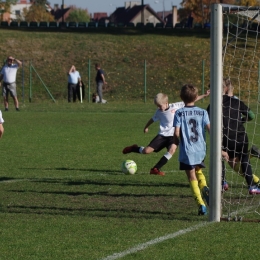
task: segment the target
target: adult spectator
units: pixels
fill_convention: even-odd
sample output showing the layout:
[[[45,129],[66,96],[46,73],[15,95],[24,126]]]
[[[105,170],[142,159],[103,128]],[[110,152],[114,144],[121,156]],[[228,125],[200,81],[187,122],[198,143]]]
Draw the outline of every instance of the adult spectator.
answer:
[[[75,66],[73,64],[68,72],[68,102],[71,102],[71,98],[73,98],[73,102],[76,102],[77,94],[77,85],[79,84],[80,88],[82,86],[81,77],[79,72],[77,71]]]
[[[5,112],[6,111],[8,111],[9,107],[8,100],[9,92],[13,99],[16,110],[19,111],[19,104],[17,96],[16,85],[16,76],[18,68],[21,67],[22,63],[21,61],[11,56],[9,56],[4,66],[1,71],[0,76],[0,82],[3,78],[3,85],[2,92],[4,99]]]
[[[99,63],[96,63],[95,66],[96,71],[97,69],[96,80],[97,92],[99,99],[100,100],[96,103],[102,103],[102,93],[104,84],[106,84],[105,78],[104,76],[104,72],[101,68]]]

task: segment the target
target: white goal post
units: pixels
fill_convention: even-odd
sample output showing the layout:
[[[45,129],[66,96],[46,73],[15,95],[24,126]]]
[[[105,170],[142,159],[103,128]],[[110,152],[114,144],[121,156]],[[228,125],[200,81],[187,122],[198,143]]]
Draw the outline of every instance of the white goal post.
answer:
[[[222,186],[222,158],[221,154],[222,146],[222,112],[223,78],[227,77],[234,81],[241,100],[249,107],[253,106],[256,114],[255,122],[248,127],[247,123],[245,124],[246,132],[250,131],[249,143],[253,145],[256,144],[260,145],[260,135],[257,130],[260,124],[260,107],[259,103],[260,77],[260,40],[258,39],[260,32],[260,7],[250,7],[234,6],[222,4],[211,4],[211,14],[210,43],[211,47],[210,54],[210,117],[211,124],[210,137],[210,164],[209,168],[210,174],[210,208],[209,221],[219,222],[222,218],[222,211],[224,206],[227,210],[226,217],[228,220],[231,215],[236,220],[240,213],[247,214],[250,218],[255,212],[260,220],[260,195],[249,195],[247,184],[240,174],[229,169],[229,178],[231,189],[223,195]],[[259,156],[252,167],[253,173],[257,173],[258,163]],[[228,25],[224,24],[228,19]]]
[[[210,221],[220,221],[221,211],[221,173],[222,169],[221,160],[222,129],[222,77],[222,32],[223,28],[222,13],[222,5],[218,4],[211,4],[211,19],[210,46],[211,44],[210,57],[211,62],[210,65],[210,92],[211,90],[210,99],[210,107],[211,105],[210,114],[211,123],[210,136],[210,144],[215,144],[210,146],[210,168],[209,166],[210,174],[210,212],[209,217]]]

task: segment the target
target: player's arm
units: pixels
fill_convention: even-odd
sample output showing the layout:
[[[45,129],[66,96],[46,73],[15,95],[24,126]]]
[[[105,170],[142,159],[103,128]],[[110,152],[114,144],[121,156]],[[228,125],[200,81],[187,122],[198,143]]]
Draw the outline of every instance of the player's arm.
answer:
[[[208,91],[204,94],[199,96],[198,95],[195,101],[196,102],[210,95],[210,90],[206,90]]]
[[[227,152],[223,151],[222,152],[222,158],[226,161],[228,162],[229,160],[229,156]]]
[[[242,119],[243,124],[244,123],[248,121],[250,121],[254,119],[255,119],[255,115],[253,111],[250,109],[249,109],[247,113],[244,114],[243,112],[244,117]]]
[[[149,120],[146,124],[144,128],[144,133],[147,133],[148,132],[148,128],[154,121],[152,118],[150,119]]]
[[[180,132],[180,127],[177,127],[176,125],[174,132],[174,136],[173,134],[175,144],[178,145],[179,144]]]
[[[210,124],[207,124],[206,127],[207,130],[210,135]]]

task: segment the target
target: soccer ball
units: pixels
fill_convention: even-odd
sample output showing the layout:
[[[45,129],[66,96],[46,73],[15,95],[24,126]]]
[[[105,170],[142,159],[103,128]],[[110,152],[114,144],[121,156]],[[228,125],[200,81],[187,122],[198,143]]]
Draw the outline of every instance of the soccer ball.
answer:
[[[136,173],[137,169],[137,167],[136,163],[132,160],[127,160],[123,162],[121,168],[123,172],[123,173],[128,174],[132,174],[132,175]]]

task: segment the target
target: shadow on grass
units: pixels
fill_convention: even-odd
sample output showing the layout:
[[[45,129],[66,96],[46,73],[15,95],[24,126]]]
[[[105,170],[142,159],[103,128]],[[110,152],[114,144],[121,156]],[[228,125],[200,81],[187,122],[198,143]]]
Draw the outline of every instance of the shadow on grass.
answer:
[[[197,217],[194,213],[188,210],[184,217],[182,210],[175,212],[164,212],[157,210],[146,210],[128,209],[124,208],[120,209],[88,209],[82,208],[78,209],[62,207],[30,206],[13,205],[6,208],[0,208],[0,212],[8,213],[27,214],[32,214],[61,215],[74,216],[74,215],[91,217],[110,218],[119,218],[142,219],[140,218],[149,219],[157,219],[180,220],[185,221],[196,220],[196,218],[201,221],[202,217]]]
[[[76,192],[68,191],[48,191],[28,190],[10,190],[7,192],[22,193],[29,193],[46,194],[74,196],[79,196],[86,195],[91,197],[92,196],[104,196],[108,198],[110,197],[114,198],[118,198],[122,197],[126,198],[127,197],[131,197],[135,198],[135,197],[139,198],[150,197],[155,197],[155,194],[151,193],[152,194],[142,193],[144,194],[125,193],[115,194],[107,192],[109,191],[89,192],[80,192],[74,191]],[[181,198],[192,197],[189,195],[184,195],[166,194],[156,193],[156,197],[169,197],[174,198],[178,197]]]
[[[62,167],[59,167],[55,168],[23,168],[21,169],[32,170],[37,170],[54,171],[76,171],[93,172],[103,173],[118,174],[118,173],[122,174],[122,171],[118,170],[104,170],[106,171],[102,170],[94,169],[76,168]]]
[[[138,182],[138,180],[133,180],[125,179],[121,181],[115,180],[114,179],[110,181],[104,180],[90,180],[74,181],[70,181],[63,179],[58,179],[45,178],[41,179],[30,179],[31,182],[50,183],[59,183],[65,185],[72,186],[87,185],[108,186],[120,186],[125,187],[129,186],[146,187],[169,187],[184,188],[188,188],[190,187],[188,183],[176,183],[178,182],[170,183],[166,182],[164,183],[160,181],[161,182],[156,183],[148,181],[146,182]]]
[[[18,180],[18,179],[9,177],[0,177],[0,182],[6,182]],[[21,179],[19,179],[19,180],[20,180]]]

